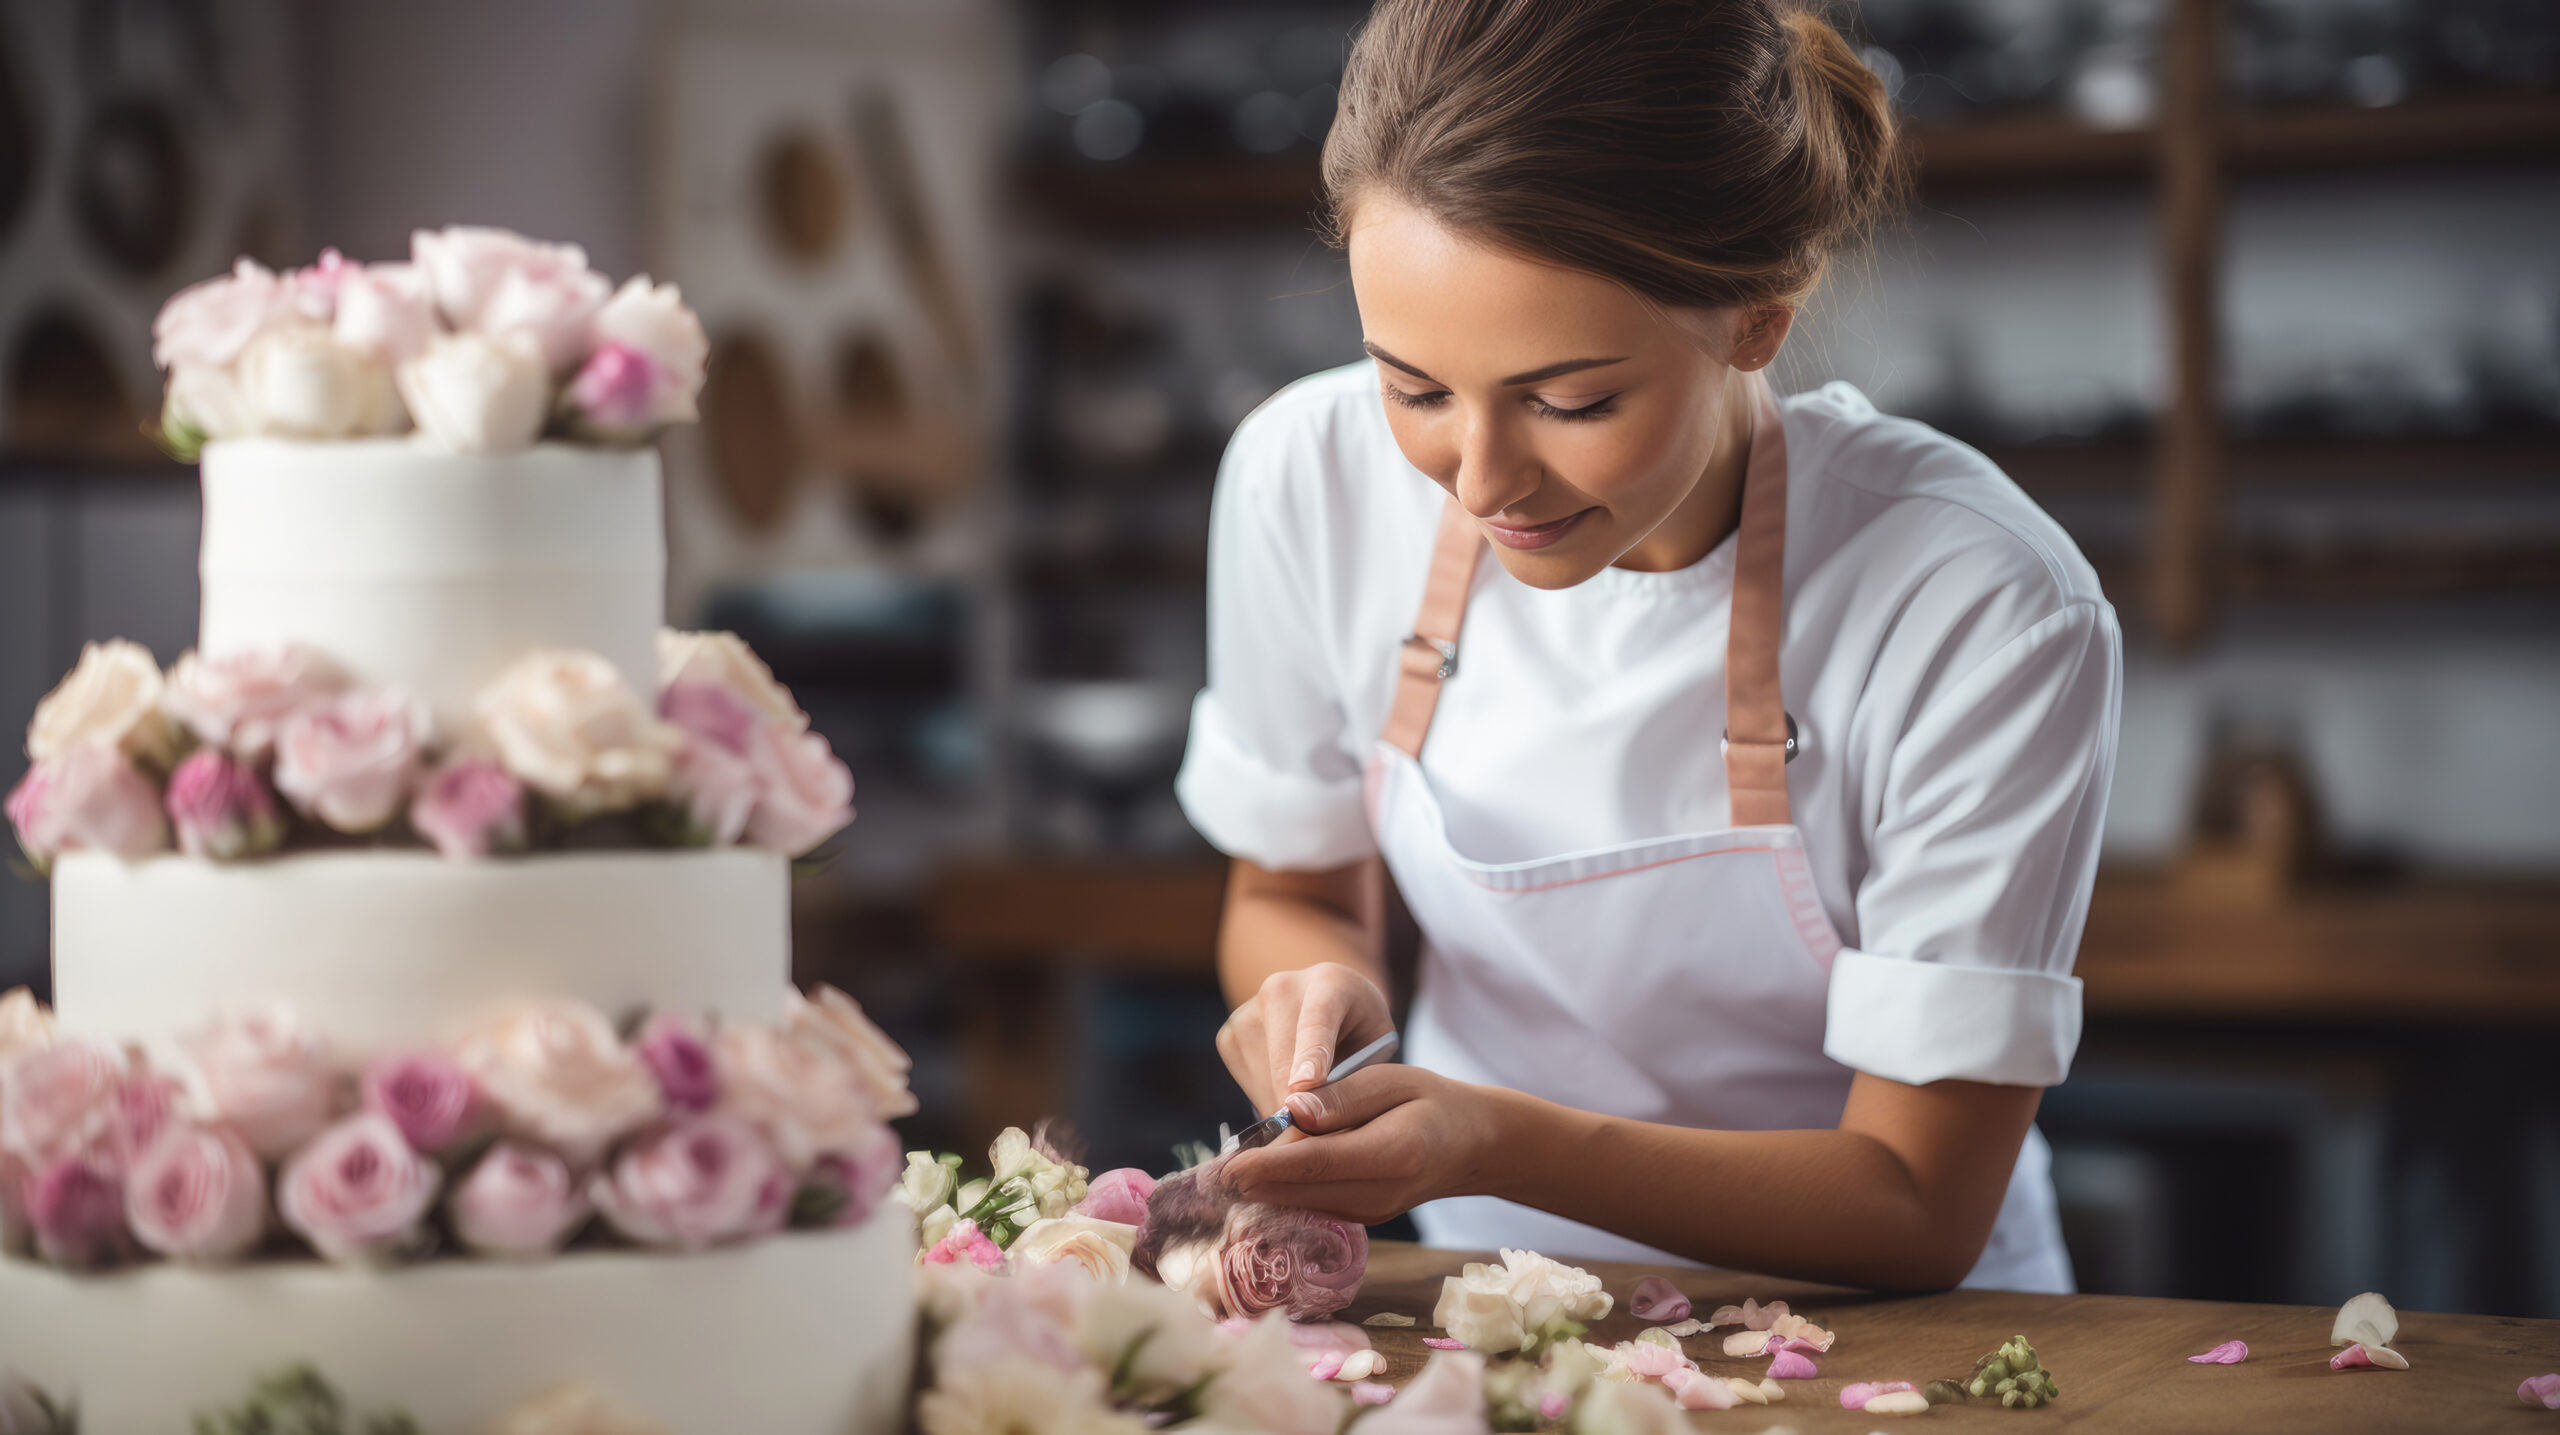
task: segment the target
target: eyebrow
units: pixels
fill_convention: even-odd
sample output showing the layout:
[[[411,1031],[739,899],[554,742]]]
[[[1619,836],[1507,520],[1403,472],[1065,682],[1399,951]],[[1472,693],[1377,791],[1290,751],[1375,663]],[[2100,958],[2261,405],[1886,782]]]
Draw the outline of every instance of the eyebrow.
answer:
[[[1598,357],[1567,360],[1508,377],[1500,381],[1503,386],[1517,386],[1540,382],[1567,374],[1625,362],[1625,356],[1602,358]],[[1392,355],[1376,344],[1363,340],[1363,349],[1374,358],[1414,377],[1435,383],[1439,382],[1417,367]]]

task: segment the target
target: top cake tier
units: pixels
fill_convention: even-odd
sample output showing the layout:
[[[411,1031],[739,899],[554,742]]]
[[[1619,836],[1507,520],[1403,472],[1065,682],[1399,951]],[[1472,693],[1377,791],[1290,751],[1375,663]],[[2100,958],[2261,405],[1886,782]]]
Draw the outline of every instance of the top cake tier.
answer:
[[[428,704],[440,731],[463,731],[475,693],[531,648],[583,649],[607,658],[637,693],[657,689],[656,636],[663,619],[665,554],[660,469],[654,451],[541,444],[516,453],[459,456],[406,437],[332,442],[232,439],[209,444],[201,455],[204,507],[200,649],[209,657],[297,641],[321,651],[365,682],[409,692]]]

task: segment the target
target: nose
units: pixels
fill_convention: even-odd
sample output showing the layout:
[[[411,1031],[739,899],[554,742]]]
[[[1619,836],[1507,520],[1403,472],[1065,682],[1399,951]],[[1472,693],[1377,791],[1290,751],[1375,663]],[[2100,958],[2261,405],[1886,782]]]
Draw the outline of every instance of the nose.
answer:
[[[1481,413],[1469,414],[1457,451],[1457,465],[1447,484],[1462,506],[1478,518],[1489,518],[1523,501],[1538,489],[1541,479],[1535,456],[1504,423]]]

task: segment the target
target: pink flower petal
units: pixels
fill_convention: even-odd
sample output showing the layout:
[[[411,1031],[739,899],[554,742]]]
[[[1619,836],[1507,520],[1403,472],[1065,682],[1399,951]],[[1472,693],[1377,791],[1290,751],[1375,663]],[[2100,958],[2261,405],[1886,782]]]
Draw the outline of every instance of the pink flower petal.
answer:
[[[1840,1402],[1843,1408],[1853,1410],[1863,1409],[1868,1401],[1879,1395],[1898,1392],[1907,1392],[1916,1389],[1911,1383],[1902,1381],[1886,1382],[1859,1382],[1848,1385],[1841,1391]]]
[[[1355,1405],[1364,1406],[1384,1405],[1392,1399],[1396,1392],[1393,1386],[1375,1381],[1361,1381],[1350,1386],[1350,1394]]]
[[[1794,1336],[1783,1336],[1772,1340],[1764,1346],[1761,1353],[1765,1355],[1775,1355],[1783,1352],[1822,1353],[1825,1348],[1809,1340]]]
[[[2530,1377],[2519,1385],[2517,1393],[2520,1400],[2528,1405],[2538,1405],[2546,1409],[2560,1410],[2560,1372]]]
[[[1464,1343],[1455,1339],[1446,1337],[1425,1337],[1422,1342],[1429,1347],[1442,1350],[1466,1350]]]
[[[1541,1417],[1548,1419],[1561,1419],[1570,1408],[1570,1397],[1559,1391],[1549,1391],[1540,1396],[1538,1406]],[[2546,1380],[2554,1377],[2541,1377]]]
[[[1339,1374],[1344,1364],[1345,1356],[1341,1351],[1328,1350],[1320,1353],[1309,1367],[1309,1374],[1318,1380],[1330,1381]]]
[[[1629,1300],[1629,1308],[1638,1319],[1649,1322],[1674,1322],[1687,1318],[1692,1308],[1690,1300],[1667,1279],[1659,1275],[1648,1275],[1639,1280]]]
[[[2356,1368],[2377,1368],[2397,1370],[2405,1370],[2409,1367],[2406,1358],[2385,1347],[2368,1347],[2360,1342],[2349,1344],[2328,1362],[2333,1372]]]
[[[1812,1378],[1818,1375],[1818,1368],[1809,1356],[1795,1350],[1781,1350],[1772,1360],[1767,1372],[1768,1377],[1774,1379],[1789,1379]]]
[[[2231,1340],[2222,1343],[2202,1354],[2186,1357],[2189,1363],[2239,1364],[2247,1358],[2248,1349],[2244,1341]]]

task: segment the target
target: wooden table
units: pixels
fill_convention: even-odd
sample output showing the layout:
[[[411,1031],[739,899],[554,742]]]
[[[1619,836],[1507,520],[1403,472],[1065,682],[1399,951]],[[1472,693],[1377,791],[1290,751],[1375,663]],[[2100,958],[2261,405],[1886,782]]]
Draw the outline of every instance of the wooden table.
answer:
[[[2537,1431],[2560,1435],[2560,1412],[2525,1407],[2514,1394],[2524,1377],[2560,1370],[2560,1322],[2404,1311],[2395,1348],[2410,1358],[2411,1370],[2330,1372],[2332,1309],[2101,1296],[2056,1296],[1970,1291],[1900,1299],[1720,1272],[1665,1270],[1704,1316],[1720,1304],[1780,1299],[1837,1335],[1818,1378],[1788,1381],[1785,1402],[1695,1415],[1699,1429],[1751,1431],[1983,1430],[2029,1435],[2037,1431],[2263,1431],[2362,1432]],[[1985,1401],[1936,1408],[1924,1417],[1884,1417],[1841,1409],[1838,1392],[1851,1381],[1969,1376],[1976,1359],[2018,1333],[2028,1337],[2062,1389],[2061,1399],[2036,1411],[2015,1411]],[[1412,1315],[1417,1326],[1367,1330],[1389,1363],[1383,1378],[1399,1385],[1421,1370],[1441,1280],[1474,1256],[1394,1242],[1373,1245],[1368,1280],[1344,1318],[1355,1322],[1382,1311]],[[1589,1337],[1614,1343],[1644,1328],[1623,1307],[1644,1266],[1594,1262],[1589,1264],[1620,1305]],[[1767,1362],[1725,1358],[1720,1330],[1685,1341],[1686,1353],[1712,1375],[1758,1374]],[[2250,1357],[2238,1366],[2198,1366],[2184,1359],[2232,1338],[2248,1342]]]

